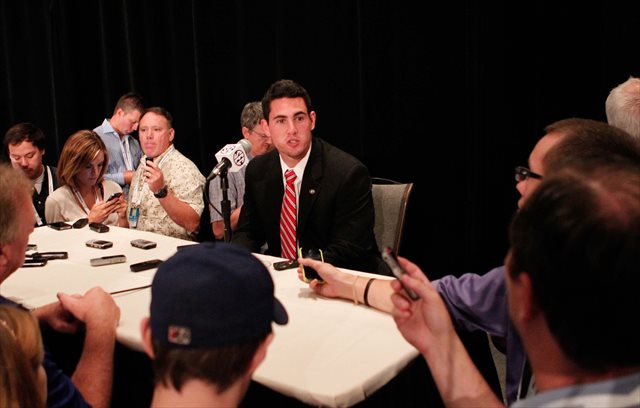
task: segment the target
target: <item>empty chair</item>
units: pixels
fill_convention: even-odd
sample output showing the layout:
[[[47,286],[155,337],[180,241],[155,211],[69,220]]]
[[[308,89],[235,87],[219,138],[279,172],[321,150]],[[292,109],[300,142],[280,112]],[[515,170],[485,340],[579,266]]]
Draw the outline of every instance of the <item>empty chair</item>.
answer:
[[[375,212],[375,220],[374,231],[378,248],[381,250],[387,246],[391,247],[396,254],[398,253],[402,236],[404,225],[408,201],[413,187],[413,183],[402,183],[388,179],[376,177],[372,177],[372,190]]]

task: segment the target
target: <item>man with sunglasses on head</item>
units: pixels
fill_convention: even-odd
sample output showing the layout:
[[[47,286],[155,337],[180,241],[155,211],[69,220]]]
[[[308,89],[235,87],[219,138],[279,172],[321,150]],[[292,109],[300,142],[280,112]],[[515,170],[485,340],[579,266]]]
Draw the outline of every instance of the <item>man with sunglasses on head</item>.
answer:
[[[246,103],[241,114],[241,130],[243,137],[251,143],[251,150],[248,155],[249,159],[263,154],[274,149],[270,137],[263,132],[261,124],[263,117],[263,113],[262,106],[260,101]],[[244,178],[246,166],[235,172],[230,172],[227,174],[228,186],[227,193],[230,203],[231,215],[230,213],[231,231],[235,231],[237,227],[241,207],[242,207],[245,188]],[[218,240],[222,240],[224,236],[224,223],[222,214],[220,208],[220,204],[223,198],[222,190],[219,179],[215,178],[209,182],[209,206],[211,225],[214,237]]]
[[[464,331],[485,331],[493,337],[504,339],[506,346],[506,397],[508,405],[524,397],[533,385],[523,347],[508,314],[504,269],[503,265],[484,274],[468,273],[458,277],[450,275],[431,282],[445,302],[457,330]],[[625,132],[605,123],[586,119],[572,118],[555,122],[544,128],[545,134],[534,147],[528,159],[528,167],[515,167],[516,187],[521,196],[518,202],[518,208],[522,207],[541,182],[547,172],[553,172],[548,164],[560,155],[564,163],[578,164],[588,157],[608,159],[612,157],[623,157],[633,161],[640,161],[640,143]],[[301,264],[315,268],[327,283],[320,285],[314,280],[310,285],[318,294],[328,297],[340,297],[354,300],[390,313],[392,309],[391,296],[393,292],[390,281],[358,279],[339,271],[329,264],[300,259]]]

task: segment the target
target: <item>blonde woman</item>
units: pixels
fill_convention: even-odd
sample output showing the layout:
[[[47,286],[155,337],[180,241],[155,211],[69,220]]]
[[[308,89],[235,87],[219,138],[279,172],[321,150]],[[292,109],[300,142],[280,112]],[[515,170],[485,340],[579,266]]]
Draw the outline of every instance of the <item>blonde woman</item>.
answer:
[[[44,353],[42,341],[38,323],[33,315],[26,311],[10,305],[0,305],[0,407],[45,407],[47,391],[47,379],[43,365]]]
[[[60,187],[50,194],[45,205],[45,216],[48,223],[61,221],[72,222],[81,218],[88,218],[89,222],[93,222],[128,227],[128,222],[126,218],[126,202],[122,194],[122,188],[115,182],[103,179],[108,165],[108,154],[105,144],[97,134],[90,130],[80,130],[69,137],[64,146],[58,163],[57,174]],[[121,195],[109,200],[114,193]]]

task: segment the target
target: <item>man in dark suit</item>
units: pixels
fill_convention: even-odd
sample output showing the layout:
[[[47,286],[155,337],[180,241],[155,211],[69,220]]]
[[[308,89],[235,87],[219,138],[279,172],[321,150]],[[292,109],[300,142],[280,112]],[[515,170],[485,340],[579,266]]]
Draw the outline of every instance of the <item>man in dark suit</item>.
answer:
[[[262,245],[267,244],[266,254],[292,259],[297,257],[296,250],[322,249],[325,260],[339,267],[388,274],[388,270],[382,262],[377,249],[373,229],[375,216],[368,169],[356,158],[318,138],[312,137],[311,131],[315,128],[316,114],[312,109],[309,95],[302,86],[290,80],[278,80],[269,88],[263,98],[262,103],[265,119],[261,120],[264,132],[271,137],[275,150],[255,158],[247,165],[245,177],[245,201],[241,211],[238,228],[233,237],[233,242],[241,244],[253,252],[259,252]],[[285,201],[290,203],[289,214],[293,232],[280,221],[285,191],[290,189],[291,193]],[[287,189],[287,175],[289,170],[295,171],[294,180]],[[286,244],[290,239],[294,249],[288,251]]]
[[[35,218],[35,226],[46,224],[44,212],[46,199],[58,186],[58,184],[55,167],[43,164],[43,157],[45,153],[45,136],[41,129],[30,123],[18,123],[8,129],[4,137],[4,147],[11,164],[14,168],[22,170],[25,175],[33,182],[33,191],[32,200]]]

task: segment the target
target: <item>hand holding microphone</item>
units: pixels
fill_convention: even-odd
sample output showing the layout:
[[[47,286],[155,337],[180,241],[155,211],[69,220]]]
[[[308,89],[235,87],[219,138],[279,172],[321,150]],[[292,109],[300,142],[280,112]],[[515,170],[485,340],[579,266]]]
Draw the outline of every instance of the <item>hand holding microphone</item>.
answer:
[[[241,139],[237,144],[228,144],[215,154],[216,159],[218,160],[218,164],[213,169],[207,178],[208,181],[218,176],[224,172],[236,172],[245,167],[249,160],[248,155],[253,147],[247,139]]]

